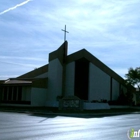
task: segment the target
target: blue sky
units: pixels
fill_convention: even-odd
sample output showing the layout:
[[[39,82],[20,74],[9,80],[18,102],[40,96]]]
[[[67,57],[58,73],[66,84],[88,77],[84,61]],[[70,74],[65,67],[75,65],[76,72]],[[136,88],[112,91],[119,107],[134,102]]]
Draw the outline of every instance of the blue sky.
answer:
[[[67,39],[69,44],[68,53],[69,54],[84,48],[86,49],[96,57],[121,76],[124,77],[130,67],[140,67],[139,63],[140,42],[140,7],[139,9],[140,1],[138,0],[68,0],[70,1],[62,0],[24,0],[4,0],[0,2],[0,79],[6,79],[18,76],[48,63],[48,54],[58,48],[63,42],[64,34],[61,30],[66,25],[69,32],[67,35]]]

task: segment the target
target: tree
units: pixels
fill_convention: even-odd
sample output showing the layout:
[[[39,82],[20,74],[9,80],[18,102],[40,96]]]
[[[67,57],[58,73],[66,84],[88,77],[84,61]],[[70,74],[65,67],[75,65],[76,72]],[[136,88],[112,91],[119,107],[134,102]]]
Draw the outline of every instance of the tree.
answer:
[[[138,67],[134,69],[132,68],[131,67],[128,71],[128,74],[125,75],[126,79],[126,84],[129,85],[129,84],[133,86],[138,88],[140,92],[140,67]]]

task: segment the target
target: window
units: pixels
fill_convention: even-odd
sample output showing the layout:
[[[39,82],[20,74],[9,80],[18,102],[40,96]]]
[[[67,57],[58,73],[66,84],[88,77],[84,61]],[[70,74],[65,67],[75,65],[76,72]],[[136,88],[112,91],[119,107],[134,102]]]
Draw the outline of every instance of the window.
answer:
[[[8,95],[8,99],[9,101],[12,100],[12,87],[10,85]]]
[[[7,87],[3,87],[3,92],[4,96],[3,94],[3,100],[7,100],[8,95],[7,91]]]
[[[18,101],[21,101],[22,97],[22,87],[20,85],[18,88]]]
[[[17,87],[15,85],[13,88],[13,100],[16,101],[17,99]]]

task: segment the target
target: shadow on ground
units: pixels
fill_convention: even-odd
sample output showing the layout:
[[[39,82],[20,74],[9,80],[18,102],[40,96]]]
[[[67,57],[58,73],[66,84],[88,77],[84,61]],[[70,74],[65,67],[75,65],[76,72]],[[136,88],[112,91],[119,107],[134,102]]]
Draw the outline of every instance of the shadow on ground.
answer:
[[[77,111],[67,110],[61,111],[56,108],[39,107],[18,107],[4,106],[0,106],[0,112],[10,112],[21,113],[25,113],[29,115],[34,116],[50,118],[54,118],[58,116],[70,117],[85,118],[97,118],[108,117],[122,115],[135,114],[133,113],[137,114],[140,114],[140,109],[130,108],[117,109],[103,110],[97,110],[81,111]]]
[[[74,111],[57,111],[50,113],[41,112],[37,113],[32,113],[33,116],[45,117],[49,118],[53,118],[59,116],[69,117],[84,118],[88,119],[89,118],[97,118],[108,117],[121,115],[136,114],[140,114],[140,110],[136,109],[112,109],[110,110],[100,110],[84,111],[80,111],[82,112],[76,111],[78,112]]]

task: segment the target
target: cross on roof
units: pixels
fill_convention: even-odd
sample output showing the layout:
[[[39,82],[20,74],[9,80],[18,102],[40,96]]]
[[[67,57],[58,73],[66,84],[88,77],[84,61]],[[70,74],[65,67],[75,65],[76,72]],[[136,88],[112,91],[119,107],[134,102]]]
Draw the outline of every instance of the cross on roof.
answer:
[[[62,28],[62,31],[64,31],[64,41],[66,41],[66,33],[70,33],[67,31],[66,30],[66,26],[65,24],[65,29],[63,30]]]

